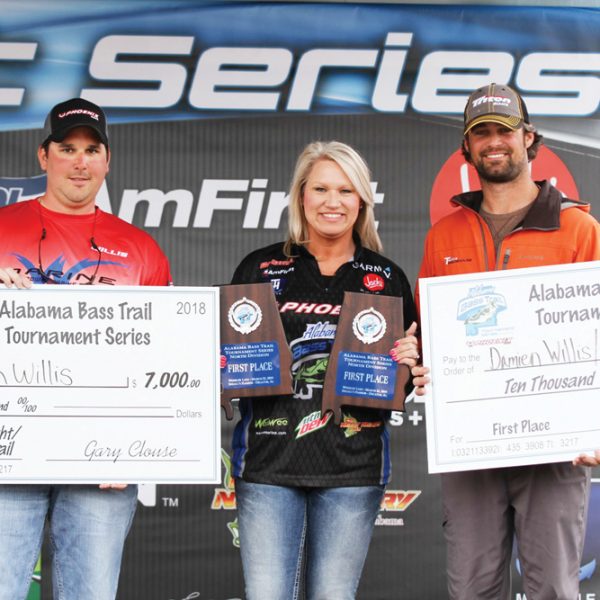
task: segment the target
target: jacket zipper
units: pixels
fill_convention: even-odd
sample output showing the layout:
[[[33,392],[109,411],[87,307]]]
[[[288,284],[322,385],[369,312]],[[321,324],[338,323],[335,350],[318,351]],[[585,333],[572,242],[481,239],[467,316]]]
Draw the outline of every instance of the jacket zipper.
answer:
[[[502,261],[502,265],[500,270],[505,270],[507,267],[510,257],[511,253],[511,249],[507,248],[504,254],[504,256]]]

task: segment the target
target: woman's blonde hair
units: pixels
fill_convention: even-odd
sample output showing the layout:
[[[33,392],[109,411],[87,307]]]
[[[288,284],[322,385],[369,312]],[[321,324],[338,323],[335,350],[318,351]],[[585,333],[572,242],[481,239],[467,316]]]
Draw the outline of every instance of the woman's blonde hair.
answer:
[[[382,252],[382,244],[376,229],[374,214],[374,198],[370,183],[370,171],[364,159],[352,147],[337,141],[320,142],[316,141],[307,145],[298,158],[290,187],[288,207],[288,237],[284,246],[284,251],[287,256],[291,256],[292,244],[300,245],[308,243],[308,225],[303,208],[303,195],[306,183],[312,169],[316,163],[322,160],[329,160],[334,162],[341,168],[352,184],[362,200],[362,207],[354,224],[353,229],[359,237],[363,246],[377,252]]]

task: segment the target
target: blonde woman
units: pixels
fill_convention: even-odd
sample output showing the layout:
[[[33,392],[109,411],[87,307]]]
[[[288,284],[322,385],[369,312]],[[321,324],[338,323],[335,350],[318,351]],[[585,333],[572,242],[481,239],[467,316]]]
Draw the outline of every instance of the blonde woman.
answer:
[[[288,600],[297,598],[301,588],[308,600],[349,600],[355,597],[378,509],[391,471],[389,440],[383,411],[354,407],[345,407],[341,426],[334,423],[330,414],[321,415],[322,386],[345,290],[396,296],[404,298],[404,323],[411,324],[417,319],[409,282],[400,268],[380,254],[382,247],[374,220],[374,202],[368,167],[357,151],[338,141],[310,143],[298,158],[289,196],[289,239],[251,253],[241,262],[234,274],[233,283],[271,282],[278,300],[281,318],[293,356],[294,395],[246,399],[240,403],[241,419],[235,429],[233,447],[241,549],[247,600]],[[394,359],[414,367],[417,346],[413,325],[391,352]]]

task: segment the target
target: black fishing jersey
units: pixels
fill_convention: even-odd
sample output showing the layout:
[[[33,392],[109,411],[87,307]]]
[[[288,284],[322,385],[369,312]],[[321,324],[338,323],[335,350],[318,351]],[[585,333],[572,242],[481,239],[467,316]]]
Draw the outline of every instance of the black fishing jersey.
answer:
[[[332,277],[322,276],[315,258],[302,246],[294,246],[291,258],[284,255],[282,242],[250,253],[238,266],[232,280],[232,284],[270,282],[274,290],[287,339],[292,352],[293,395],[248,398],[240,400],[241,419],[236,426],[233,439],[233,475],[251,482],[291,486],[330,487],[387,484],[391,473],[389,436],[385,423],[386,411],[357,407],[343,407],[342,423],[336,426],[330,413],[320,414],[323,384],[345,291],[403,297],[405,329],[417,318],[410,285],[403,271],[390,260],[357,244],[354,260],[342,265]]]

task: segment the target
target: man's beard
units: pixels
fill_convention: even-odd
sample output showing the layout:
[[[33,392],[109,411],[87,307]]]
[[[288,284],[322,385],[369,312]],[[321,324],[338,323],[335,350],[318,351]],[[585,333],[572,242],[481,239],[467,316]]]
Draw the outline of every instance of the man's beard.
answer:
[[[506,163],[502,168],[494,167],[486,167],[484,164],[483,159],[480,159],[474,166],[481,180],[491,183],[505,183],[513,181],[519,177],[523,170],[524,166],[523,164],[513,162],[511,157],[509,157]]]

